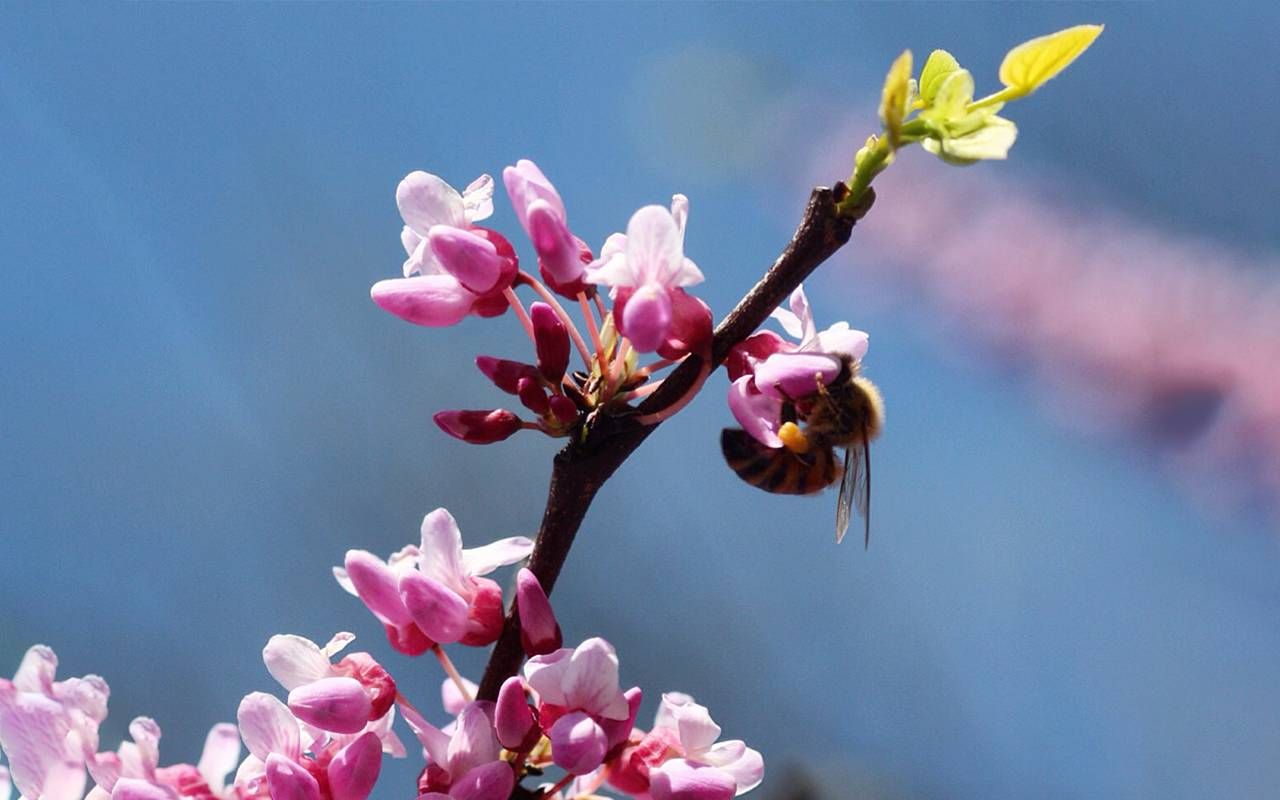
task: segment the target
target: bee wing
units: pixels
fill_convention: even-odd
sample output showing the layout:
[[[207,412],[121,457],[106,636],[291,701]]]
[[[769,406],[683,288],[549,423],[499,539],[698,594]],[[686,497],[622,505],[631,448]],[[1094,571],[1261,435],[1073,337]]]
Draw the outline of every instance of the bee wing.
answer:
[[[864,547],[869,546],[870,523],[869,516],[870,482],[869,436],[864,424],[862,432],[862,441],[853,445],[846,449],[843,476],[837,501],[836,520],[836,538],[837,544],[843,539],[849,526],[852,510],[855,504],[859,514],[864,520]]]

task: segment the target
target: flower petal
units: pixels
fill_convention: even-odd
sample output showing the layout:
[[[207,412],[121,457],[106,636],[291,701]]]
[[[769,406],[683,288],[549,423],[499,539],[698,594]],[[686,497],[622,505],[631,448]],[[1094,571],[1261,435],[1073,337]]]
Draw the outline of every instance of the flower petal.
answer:
[[[744,746],[742,754],[738,759],[719,765],[719,768],[733,778],[737,786],[736,794],[740,795],[750,791],[762,782],[764,775],[764,762],[760,752]],[[717,744],[708,755],[712,755],[717,749],[723,747],[729,750],[736,750],[735,745],[741,743],[734,740]]]
[[[650,771],[650,794],[654,800],[728,800],[735,795],[737,787],[732,777],[718,768],[694,764],[684,759],[670,759]]]
[[[448,796],[452,800],[507,800],[515,787],[515,776],[510,766],[504,761],[496,760],[474,768],[455,781]]]
[[[817,350],[824,353],[843,354],[848,355],[856,360],[861,360],[868,350],[869,338],[866,332],[850,328],[847,322],[838,322],[816,335]]]
[[[463,197],[440,177],[421,171],[413,171],[402,180],[396,189],[396,202],[404,222],[420,235],[425,236],[433,225],[441,224],[465,227],[467,223]]]
[[[436,580],[416,571],[410,571],[401,577],[399,586],[401,598],[417,626],[431,639],[438,643],[446,644],[458,641],[466,632],[468,615],[468,602],[455,591]]]
[[[178,795],[173,789],[150,781],[137,778],[124,778],[116,782],[111,793],[111,800],[177,800]]]
[[[350,550],[346,553],[344,574],[339,576],[340,584],[344,575],[350,585],[349,591],[357,595],[377,618],[384,623],[399,627],[411,622],[412,618],[400,598],[396,573],[389,565],[371,553],[361,550]]]
[[[207,784],[217,793],[224,787],[226,776],[235,769],[240,755],[240,739],[238,731],[234,725],[227,723],[221,723],[213,726],[207,735],[197,769]]]
[[[527,684],[538,696],[539,703],[561,706],[569,705],[563,687],[562,678],[568,667],[574,651],[568,648],[563,648],[550,654],[529,658],[524,667],[524,673]]]
[[[652,352],[658,349],[665,341],[672,322],[673,310],[670,296],[664,287],[655,283],[647,283],[634,292],[628,300],[622,310],[619,327],[623,334],[629,338],[637,351],[644,353]]]
[[[559,718],[547,732],[552,746],[552,757],[555,764],[571,774],[580,775],[591,771],[600,766],[608,747],[607,736],[598,723],[589,715],[581,711],[573,711]]]
[[[332,673],[329,659],[314,642],[304,637],[290,634],[272,636],[263,650],[263,659],[268,671],[284,689],[291,690],[328,676]]]
[[[362,731],[372,714],[372,702],[363,685],[354,678],[342,676],[322,678],[297,687],[290,692],[288,698],[288,709],[299,719],[324,731],[342,734],[352,734]]]
[[[480,547],[462,550],[462,563],[465,574],[469,576],[483,576],[502,566],[513,564],[528,558],[533,548],[533,540],[526,537],[517,536],[501,539]]]
[[[696,703],[688,703],[675,707],[673,711],[681,743],[689,757],[696,758],[711,747],[719,737],[721,729],[712,719],[706,707]]]
[[[371,297],[378,306],[408,322],[429,327],[440,327],[453,325],[462,320],[470,311],[476,296],[469,291],[451,274],[433,274],[383,280],[374,284],[370,291]]]
[[[513,676],[505,681],[500,689],[495,706],[494,718],[495,730],[500,743],[509,750],[515,751],[524,746],[527,740],[538,730],[525,694],[523,683],[519,677]]]
[[[0,682],[0,747],[8,758],[12,782],[24,798],[46,798],[50,800],[78,800],[84,794],[85,774],[83,757],[67,745],[71,727],[63,706],[51,698],[36,692],[15,691],[13,686]]]
[[[430,763],[447,769],[448,763],[448,752],[450,744],[450,736],[430,723],[415,710],[404,704],[401,708],[402,714],[422,746]]]
[[[448,748],[448,770],[451,776],[463,775],[475,767],[498,759],[501,748],[496,736],[493,723],[483,704],[478,702],[472,702],[463,708],[456,721],[456,726]]]
[[[371,731],[361,735],[337,753],[326,769],[331,800],[365,800],[370,794],[379,775],[382,762],[382,747],[378,735]]]
[[[469,587],[466,581],[461,533],[456,521],[447,509],[437,508],[424,517],[421,527],[421,542],[419,568],[423,574],[436,580],[460,594],[465,595]]]
[[[669,210],[661,206],[652,205],[641,208],[633,214],[628,224],[626,257],[632,273],[639,279],[636,286],[652,282],[664,287],[672,285],[668,282],[682,268],[682,234]]]
[[[532,160],[520,159],[516,165],[506,167],[503,172],[504,183],[520,224],[526,231],[531,233],[527,215],[529,207],[540,200],[548,204],[551,210],[564,220],[566,216],[564,203],[553,185]]]
[[[728,403],[733,416],[748,434],[765,446],[774,449],[780,448],[784,445],[777,433],[781,420],[782,400],[763,394],[755,388],[753,376],[744,375],[733,382],[728,392]]]
[[[237,714],[238,726],[245,745],[254,756],[265,762],[270,754],[279,754],[292,760],[300,756],[300,731],[297,721],[287,707],[277,697],[261,692],[254,692],[245,696],[240,703]]]
[[[492,215],[494,209],[493,202],[493,196],[495,188],[495,182],[492,176],[486,173],[477,178],[463,190],[462,195],[466,222],[473,223],[481,221]]]
[[[801,399],[815,394],[820,381],[829,384],[839,376],[842,366],[838,358],[819,353],[775,353],[757,366],[754,379],[756,387],[764,394],[781,399]]]
[[[266,774],[269,787],[271,800],[321,800],[320,788],[315,778],[305,769],[294,761],[276,753],[272,753],[266,760]]]
[[[618,674],[619,665],[615,650],[605,639],[593,637],[586,640],[575,649],[562,676],[562,684],[567,706],[614,719],[624,719],[630,710],[619,688]]]
[[[467,290],[478,295],[487,294],[497,287],[503,273],[505,262],[498,253],[496,246],[487,238],[465,229],[442,225],[435,225],[428,231],[428,243],[437,261]]]
[[[446,713],[452,716],[457,716],[469,701],[452,679],[447,678],[442,681],[441,691],[442,705]],[[478,684],[463,677],[462,681],[470,697],[475,697],[478,691]]]
[[[52,649],[44,645],[34,645],[27,650],[12,680],[13,687],[22,692],[34,692],[53,697],[53,684],[58,662],[56,655]]]
[[[161,729],[153,719],[145,717],[137,717],[130,723],[129,728],[130,735],[137,749],[139,759],[140,775],[152,780],[159,761],[159,741],[161,737]]]

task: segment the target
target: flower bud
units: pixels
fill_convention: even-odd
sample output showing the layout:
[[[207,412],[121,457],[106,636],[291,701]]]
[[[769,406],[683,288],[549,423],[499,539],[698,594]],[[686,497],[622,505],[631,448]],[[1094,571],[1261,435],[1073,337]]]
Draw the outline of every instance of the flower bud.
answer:
[[[550,399],[549,403],[551,411],[556,420],[562,424],[567,425],[573,423],[578,417],[580,412],[576,404],[569,398],[563,395],[553,395]]]
[[[470,443],[479,444],[488,444],[504,440],[512,435],[521,428],[521,421],[515,414],[504,409],[492,410],[449,410],[436,413],[433,418],[437,425],[445,432],[454,437]]]
[[[555,764],[571,774],[580,775],[590,772],[600,765],[607,751],[607,738],[604,731],[591,716],[581,711],[573,711],[559,718],[547,733],[552,745],[552,758]]]
[[[545,415],[550,408],[547,395],[545,391],[536,379],[525,377],[518,380],[517,393],[523,405],[531,411],[540,416]]]
[[[345,734],[355,733],[363,729],[370,718],[372,703],[362,684],[351,677],[328,677],[302,685],[290,692],[288,698],[289,710],[300,720],[329,732]]]
[[[533,327],[538,369],[551,384],[558,384],[566,372],[570,357],[570,342],[568,332],[557,314],[548,304],[536,302],[530,306],[530,317]]]
[[[539,199],[530,204],[527,215],[528,232],[539,258],[540,271],[549,276],[555,284],[564,285],[579,281],[586,269],[581,257],[581,250],[577,240],[567,227],[563,218],[547,201]]]
[[[517,610],[520,622],[522,646],[527,656],[545,655],[553,652],[561,647],[563,640],[560,628],[548,599],[535,575],[526,568],[521,568],[517,575]]]
[[[485,238],[471,231],[446,225],[434,225],[428,233],[428,244],[439,263],[467,289],[477,295],[487,294],[497,288],[503,273],[503,259],[498,255],[496,247]]]
[[[278,753],[272,753],[266,758],[265,767],[270,797],[274,800],[320,800],[321,796],[318,782],[306,769]]]
[[[497,737],[500,743],[509,750],[516,751],[529,748],[537,742],[541,735],[526,697],[523,682],[519,677],[513,676],[505,681],[500,689],[495,707],[494,718]]]
[[[379,775],[382,761],[382,744],[375,731],[368,731],[340,750],[326,768],[331,800],[365,800],[370,794]]]
[[[479,356],[474,360],[478,369],[501,390],[513,395],[518,394],[520,379],[528,377],[536,380],[538,375],[537,368],[531,365],[519,362],[487,356]]]

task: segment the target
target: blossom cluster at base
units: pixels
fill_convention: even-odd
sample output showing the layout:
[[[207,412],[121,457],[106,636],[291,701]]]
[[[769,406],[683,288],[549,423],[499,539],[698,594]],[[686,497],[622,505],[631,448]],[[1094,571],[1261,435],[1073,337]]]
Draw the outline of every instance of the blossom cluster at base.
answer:
[[[762,757],[739,740],[723,741],[708,711],[684,694],[665,693],[650,729],[635,727],[643,695],[639,687],[621,690],[617,653],[605,639],[591,638],[567,648],[553,609],[535,574],[522,567],[515,577],[515,605],[522,624],[522,644],[529,658],[521,674],[505,681],[495,703],[475,699],[476,685],[459,675],[441,645],[487,646],[502,628],[503,590],[487,573],[524,560],[534,545],[524,537],[509,537],[477,548],[463,549],[460,529],[449,511],[440,508],[424,516],[420,540],[384,561],[362,550],[351,550],[335,574],[340,584],[361,599],[384,628],[394,649],[410,657],[432,652],[446,672],[440,703],[452,720],[437,728],[410,700],[389,670],[365,652],[346,653],[355,635],[341,631],[323,645],[292,633],[272,636],[262,651],[264,665],[286,696],[256,691],[240,700],[235,723],[214,725],[198,762],[160,766],[160,725],[142,716],[129,725],[130,738],[113,750],[100,750],[98,728],[107,716],[109,686],[98,675],[56,680],[57,657],[50,648],[38,645],[29,649],[12,680],[0,679],[0,749],[9,765],[0,767],[0,800],[10,800],[11,785],[27,800],[365,800],[373,790],[385,756],[404,758],[410,753],[393,728],[401,715],[419,743],[424,763],[417,784],[418,800],[509,800],[518,785],[558,800],[598,798],[601,791],[648,800],[725,800],[754,788],[763,779]],[[561,781],[547,784],[546,776],[560,773]]]

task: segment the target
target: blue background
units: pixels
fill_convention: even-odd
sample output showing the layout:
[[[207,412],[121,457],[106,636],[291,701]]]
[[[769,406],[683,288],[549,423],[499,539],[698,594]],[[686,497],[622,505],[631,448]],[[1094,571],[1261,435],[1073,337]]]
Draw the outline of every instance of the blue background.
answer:
[[[1067,172],[1152,224],[1267,253],[1277,247],[1274,73],[1267,58],[1279,13],[1254,7],[707,5],[4,5],[0,20],[0,672],[10,672],[31,642],[52,644],[67,674],[102,673],[114,690],[103,742],[112,747],[133,715],[154,715],[165,729],[164,761],[194,761],[208,724],[232,718],[241,694],[275,687],[257,655],[270,634],[354,631],[422,706],[435,705],[439,668],[390,653],[373,618],[328,577],[349,546],[387,553],[414,539],[423,513],[448,505],[471,544],[535,529],[555,442],[529,434],[487,449],[463,446],[433,428],[432,411],[502,402],[470,364],[473,353],[525,354],[514,318],[418,330],[379,311],[366,299],[369,284],[400,269],[394,186],[407,171],[426,168],[459,186],[525,156],[536,159],[564,194],[574,229],[596,245],[637,207],[683,190],[693,201],[687,249],[709,278],[701,295],[722,314],[771,260],[788,235],[804,194],[784,178],[806,168],[804,124],[791,126],[794,148],[758,148],[743,135],[761,99],[799,90],[852,110],[873,105],[885,67],[901,48],[949,47],[989,87],[1003,51],[1022,39],[1082,21],[1107,22],[1107,33],[1080,63],[1014,114],[1024,135],[1002,173],[1037,168]],[[569,639],[600,633],[619,646],[625,683],[692,692],[726,729],[764,752],[771,772],[762,792],[780,797],[793,764],[838,787],[830,797],[1240,797],[1269,795],[1280,782],[1280,557],[1272,527],[1249,514],[1207,517],[1122,442],[1079,438],[1045,417],[1018,382],[947,358],[917,314],[860,307],[855,275],[825,272],[809,285],[820,321],[845,318],[873,333],[868,367],[889,398],[890,430],[876,448],[875,535],[871,551],[830,545],[831,500],[788,500],[749,490],[722,466],[715,439],[729,419],[720,384],[656,434],[601,493],[554,597]],[[404,796],[419,763],[389,764],[376,797]],[[527,249],[503,196],[492,223]],[[478,676],[483,654],[463,652],[459,665]]]

